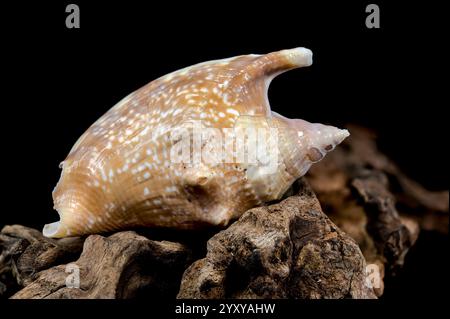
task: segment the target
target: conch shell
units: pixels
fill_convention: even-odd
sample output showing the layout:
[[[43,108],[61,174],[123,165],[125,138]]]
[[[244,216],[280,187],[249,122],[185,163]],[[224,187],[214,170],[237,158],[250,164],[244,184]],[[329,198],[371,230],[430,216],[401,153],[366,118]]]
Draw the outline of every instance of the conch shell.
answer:
[[[214,225],[225,225],[250,208],[280,198],[294,181],[306,173],[312,163],[316,162],[349,135],[348,131],[320,124],[314,124],[298,119],[287,119],[271,111],[267,96],[268,86],[273,78],[284,71],[312,64],[312,52],[305,48],[296,48],[262,55],[246,55],[202,63],[174,72],[155,80],[124,98],[91,126],[79,139],[61,164],[62,174],[53,194],[54,207],[59,213],[60,221],[45,225],[43,232],[45,236],[57,238],[140,227],[167,227],[181,229],[191,229]]]

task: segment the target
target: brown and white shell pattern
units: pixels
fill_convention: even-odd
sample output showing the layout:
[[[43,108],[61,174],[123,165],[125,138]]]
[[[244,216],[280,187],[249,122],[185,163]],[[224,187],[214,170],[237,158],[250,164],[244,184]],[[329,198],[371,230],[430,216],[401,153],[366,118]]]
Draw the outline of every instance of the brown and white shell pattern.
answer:
[[[60,221],[46,225],[43,230],[44,235],[56,238],[140,227],[167,227],[179,229],[201,228],[210,225],[225,225],[250,208],[281,197],[295,180],[306,173],[312,163],[316,162],[348,136],[348,132],[331,126],[310,123],[303,120],[285,118],[271,111],[267,96],[268,85],[275,76],[287,70],[312,65],[312,52],[304,48],[296,48],[262,55],[246,55],[202,63],[174,72],[155,80],[124,98],[99,119],[80,137],[62,164],[62,175],[53,193],[54,207],[60,215]],[[201,161],[182,162],[173,159],[174,149],[181,137],[174,138],[174,132],[184,127],[190,133],[189,140],[194,141],[194,125],[202,132],[209,127],[223,134],[232,128],[234,136],[237,129],[269,129],[276,133],[275,144],[266,145],[271,137],[258,139],[258,147],[268,146],[269,154],[277,154],[275,167],[271,170],[264,169],[263,161],[236,161],[236,141],[221,149],[232,161],[206,161],[200,156]],[[199,144],[201,152],[210,146],[207,138]],[[196,156],[191,145],[186,148],[192,152],[190,159]],[[249,141],[249,135],[245,135],[244,140]]]

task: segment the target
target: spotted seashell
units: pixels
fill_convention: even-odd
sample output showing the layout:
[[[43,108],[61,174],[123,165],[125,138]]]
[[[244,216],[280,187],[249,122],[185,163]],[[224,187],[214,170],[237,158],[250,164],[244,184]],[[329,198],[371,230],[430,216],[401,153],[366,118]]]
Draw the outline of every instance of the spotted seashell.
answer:
[[[43,230],[45,236],[57,238],[139,227],[167,227],[181,229],[201,228],[210,225],[225,225],[250,208],[280,198],[295,180],[306,173],[309,167],[348,136],[348,132],[334,127],[311,123],[298,119],[288,119],[271,111],[267,96],[268,85],[275,76],[287,70],[312,65],[312,52],[303,47],[261,55],[246,55],[202,63],[174,72],[155,80],[124,98],[98,120],[80,137],[62,164],[61,177],[53,193],[54,205],[60,216],[60,221],[46,225]],[[189,156],[180,157],[184,150]]]

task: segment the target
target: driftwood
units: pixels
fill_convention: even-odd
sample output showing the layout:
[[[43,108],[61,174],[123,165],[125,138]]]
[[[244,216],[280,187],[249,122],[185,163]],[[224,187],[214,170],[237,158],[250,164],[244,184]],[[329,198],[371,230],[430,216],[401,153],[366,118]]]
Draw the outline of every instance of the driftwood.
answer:
[[[350,127],[351,137],[319,163],[312,167],[308,175],[308,179],[322,206],[332,220],[345,232],[355,239],[362,251],[368,263],[377,265],[380,270],[380,276],[384,277],[385,269],[393,275],[403,265],[405,255],[418,237],[420,229],[432,230],[447,234],[449,222],[448,206],[449,196],[448,191],[438,192],[429,191],[410,179],[390,160],[377,149],[376,136],[371,132],[357,126]],[[379,296],[383,294],[383,285],[376,291]]]
[[[448,192],[430,192],[404,175],[399,168],[377,149],[375,135],[363,129],[352,127],[350,138],[311,169],[307,177],[311,188],[304,177],[295,184],[282,201],[250,210],[224,230],[217,229],[202,235],[169,231],[128,231],[77,238],[56,240],[45,238],[39,231],[22,226],[5,226],[0,233],[0,298],[150,298],[154,297],[183,298],[375,298],[384,292],[383,276],[397,273],[405,261],[405,255],[414,244],[422,228],[448,234]]]
[[[308,174],[308,178],[322,205],[327,208],[327,214],[342,215],[342,208],[353,204],[352,200],[360,198],[351,193],[353,180],[361,177],[366,179],[370,174],[380,181],[380,185],[394,198],[401,215],[413,219],[419,223],[422,229],[429,230],[435,230],[448,235],[449,211],[449,191],[429,191],[416,182],[407,177],[400,168],[378,149],[376,135],[367,129],[356,126],[349,126],[351,136],[320,162],[312,166]]]
[[[209,240],[207,256],[191,265],[184,274],[178,298],[339,298],[374,298],[375,294],[366,281],[366,264],[360,249],[353,240],[335,226],[321,210],[320,204],[304,179],[300,186],[300,193],[272,206],[256,208],[247,212],[235,223]]]
[[[0,296],[7,297],[11,295],[14,291],[31,283],[37,278],[39,272],[48,268],[74,260],[79,256],[82,250],[83,238],[67,238],[59,240],[55,240],[44,237],[40,231],[19,225],[5,226],[0,233]]]

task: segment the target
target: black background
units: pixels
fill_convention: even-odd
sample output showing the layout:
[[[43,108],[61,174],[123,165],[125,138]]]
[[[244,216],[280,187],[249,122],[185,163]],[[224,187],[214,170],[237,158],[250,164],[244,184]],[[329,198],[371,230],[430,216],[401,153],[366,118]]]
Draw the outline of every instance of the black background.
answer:
[[[66,29],[65,24],[67,1],[44,1],[1,5],[2,107],[1,113],[3,190],[0,225],[18,223],[40,228],[46,223],[56,220],[57,214],[52,209],[51,192],[59,177],[58,164],[63,160],[78,137],[99,117],[123,97],[159,76],[195,63],[249,53],[263,53],[300,46],[308,47],[314,52],[314,65],[308,68],[288,72],[275,79],[269,92],[272,109],[288,117],[343,126],[347,123],[356,123],[373,128],[379,132],[382,148],[412,177],[431,189],[438,190],[447,189],[447,119],[443,110],[449,106],[442,97],[448,84],[441,79],[444,74],[441,58],[442,45],[447,40],[440,32],[442,7],[426,2],[375,1],[381,8],[381,29],[366,29],[365,24],[367,1],[344,1],[316,2],[310,1],[202,2],[161,3],[154,1],[76,1],[81,12],[81,29]],[[435,234],[425,234],[409,257],[414,259],[414,267],[405,269],[404,276],[392,283],[395,288],[386,298],[429,294],[443,275],[448,282],[448,263],[440,250],[448,247],[448,239]],[[426,278],[416,278],[424,272],[430,275]]]

